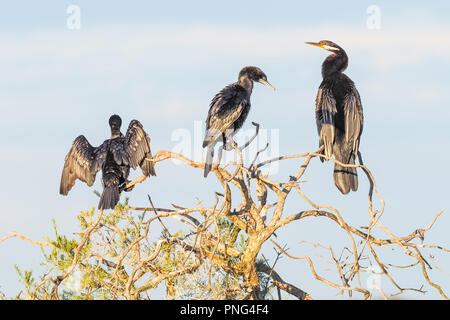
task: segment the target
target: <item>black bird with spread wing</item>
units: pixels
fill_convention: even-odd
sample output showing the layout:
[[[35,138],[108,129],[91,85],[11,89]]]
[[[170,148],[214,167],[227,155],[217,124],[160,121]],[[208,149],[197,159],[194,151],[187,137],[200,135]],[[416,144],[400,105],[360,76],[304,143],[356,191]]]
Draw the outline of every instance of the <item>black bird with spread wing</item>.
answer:
[[[60,194],[67,195],[75,183],[76,179],[86,182],[90,187],[94,183],[97,172],[101,169],[104,188],[98,207],[100,209],[113,209],[118,202],[121,191],[131,191],[132,188],[126,189],[127,180],[131,167],[135,169],[140,166],[145,176],[156,175],[153,162],[144,160],[147,158],[151,160],[150,138],[143,128],[142,124],[136,120],[131,121],[125,136],[121,133],[120,129],[122,122],[121,118],[117,115],[112,115],[109,120],[109,124],[111,129],[111,138],[105,141],[98,147],[91,146],[87,139],[82,135],[76,138],[72,147],[66,157],[60,185]]]
[[[206,132],[203,144],[203,148],[208,147],[207,152],[207,156],[204,171],[204,176],[206,178],[212,167],[215,146],[218,141],[222,141],[224,150],[231,150],[233,142],[232,138],[242,126],[247,117],[250,110],[250,98],[253,88],[253,81],[261,83],[275,90],[275,88],[267,81],[267,77],[260,68],[252,66],[247,66],[242,69],[239,74],[238,81],[227,86],[220,91],[212,100],[206,121]]]
[[[333,42],[324,40],[317,43],[307,42],[307,44],[317,46],[333,53],[325,59],[322,65],[322,74],[323,80],[320,86],[316,100],[316,119],[320,142],[320,146],[324,145],[324,155],[329,158],[334,155],[335,159],[345,164],[355,164],[355,159],[358,154],[359,144],[363,126],[363,110],[359,94],[353,81],[342,72],[348,67],[348,57],[344,50]],[[351,190],[356,191],[358,188],[358,181],[356,168],[346,168],[336,163],[334,169],[334,180],[337,187],[343,194],[347,194]]]

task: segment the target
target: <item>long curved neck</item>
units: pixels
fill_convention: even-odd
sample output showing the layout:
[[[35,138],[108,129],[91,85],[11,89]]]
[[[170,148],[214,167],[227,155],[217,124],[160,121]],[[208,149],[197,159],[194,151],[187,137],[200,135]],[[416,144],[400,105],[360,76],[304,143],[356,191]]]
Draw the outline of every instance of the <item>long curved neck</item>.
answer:
[[[347,68],[348,64],[348,58],[345,52],[346,51],[341,50],[328,56],[325,60],[322,65],[322,75],[324,79],[332,76],[336,74],[341,73]]]
[[[241,76],[238,80],[238,84],[243,87],[247,92],[249,96],[252,92],[253,86],[253,81],[251,80],[246,76]]]

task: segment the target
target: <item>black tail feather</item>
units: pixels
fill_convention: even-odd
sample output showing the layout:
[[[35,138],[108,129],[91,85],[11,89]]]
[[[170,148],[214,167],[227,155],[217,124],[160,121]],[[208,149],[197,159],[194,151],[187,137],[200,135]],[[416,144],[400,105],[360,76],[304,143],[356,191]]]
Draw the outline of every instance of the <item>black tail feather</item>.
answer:
[[[214,146],[212,146],[210,145],[207,150],[207,156],[204,169],[204,177],[206,178],[211,170],[212,169],[212,165],[214,153]]]
[[[117,186],[114,186],[110,187],[105,187],[101,196],[99,204],[98,209],[102,209],[106,210],[107,209],[114,209],[118,202],[119,202],[120,196],[119,187]]]
[[[350,190],[357,191],[358,187],[358,179],[357,172],[356,168],[344,167],[336,163],[335,162],[334,171],[334,179],[336,187],[342,192],[340,193],[346,194],[350,192]],[[351,156],[347,164],[355,164],[355,157]],[[337,157],[336,159],[341,162],[344,162]]]

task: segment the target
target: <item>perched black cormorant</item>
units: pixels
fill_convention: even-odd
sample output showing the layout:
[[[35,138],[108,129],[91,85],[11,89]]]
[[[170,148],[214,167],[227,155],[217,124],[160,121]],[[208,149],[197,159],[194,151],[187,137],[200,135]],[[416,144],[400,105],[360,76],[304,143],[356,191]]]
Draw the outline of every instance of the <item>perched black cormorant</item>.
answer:
[[[203,144],[203,148],[208,146],[207,155],[204,171],[204,177],[206,177],[210,171],[212,166],[215,144],[222,139],[224,150],[232,150],[232,138],[242,126],[247,117],[250,110],[250,98],[252,91],[254,81],[261,83],[275,90],[275,88],[267,81],[267,77],[260,68],[252,66],[247,66],[242,69],[239,74],[238,81],[227,86],[220,91],[212,100],[206,121],[206,132]]]
[[[348,67],[348,57],[344,50],[333,42],[324,40],[317,43],[309,42],[305,43],[320,47],[333,53],[327,57],[322,65],[322,74],[323,80],[320,86],[316,100],[316,120],[319,136],[320,146],[324,145],[324,153],[329,159],[333,154],[336,160],[346,164],[355,164],[355,159],[358,153],[359,143],[363,127],[363,110],[359,94],[352,80],[342,72]],[[335,163],[334,172],[334,179],[336,187],[344,194],[349,193],[350,189],[354,191],[358,190],[358,181],[356,168],[347,168]]]
[[[156,175],[153,163],[144,159],[151,159],[150,138],[143,128],[142,124],[136,120],[131,121],[125,136],[121,133],[120,129],[122,122],[121,118],[117,115],[112,115],[109,120],[109,124],[111,129],[111,138],[105,141],[98,147],[91,146],[87,139],[82,135],[76,138],[72,147],[66,157],[60,185],[60,194],[67,195],[75,183],[76,179],[86,182],[89,186],[93,185],[97,173],[101,168],[104,187],[98,207],[100,209],[113,209],[119,200],[120,191],[131,191],[126,188],[127,180],[131,167],[135,169],[140,166],[145,176]]]

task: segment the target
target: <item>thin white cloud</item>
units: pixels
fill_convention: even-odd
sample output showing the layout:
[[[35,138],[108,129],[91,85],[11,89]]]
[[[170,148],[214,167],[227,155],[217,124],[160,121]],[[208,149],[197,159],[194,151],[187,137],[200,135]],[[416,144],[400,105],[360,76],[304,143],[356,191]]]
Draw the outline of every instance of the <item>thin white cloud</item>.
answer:
[[[340,27],[300,28],[285,27],[273,29],[248,29],[206,25],[202,26],[135,25],[131,26],[107,26],[77,31],[42,29],[30,33],[0,34],[0,67],[2,71],[0,101],[0,110],[29,110],[31,115],[59,118],[73,115],[93,108],[91,100],[101,101],[102,93],[91,93],[92,97],[88,104],[78,103],[76,93],[69,88],[61,88],[54,84],[68,83],[77,77],[90,82],[107,93],[112,91],[127,94],[139,114],[151,110],[153,115],[168,116],[184,114],[184,110],[199,108],[199,103],[194,99],[186,106],[186,97],[182,92],[173,94],[156,105],[153,93],[155,79],[153,75],[155,70],[181,71],[196,68],[208,70],[219,61],[229,64],[238,61],[274,61],[285,62],[290,59],[300,67],[302,62],[317,58],[318,50],[305,45],[304,41],[330,39],[342,45],[349,53],[352,60],[351,67],[367,64],[377,71],[386,72],[398,67],[411,66],[422,61],[432,61],[437,59],[450,60],[450,42],[446,41],[450,28],[442,25],[438,27],[384,28],[378,31]],[[10,83],[27,90],[26,96],[19,90],[9,91]],[[417,96],[427,98],[434,95],[429,90]],[[28,89],[44,85],[44,90],[36,90],[35,94]]]
[[[450,27],[441,26],[437,27],[385,28],[378,31],[373,31],[363,28],[332,28],[324,27],[311,29],[287,27],[274,29],[249,29],[214,26],[193,26],[138,25],[134,26],[109,26],[77,31],[38,30],[33,33],[1,36],[2,51],[0,53],[0,65],[3,69],[14,64],[14,68],[30,76],[37,73],[64,73],[67,69],[76,68],[104,73],[137,68],[158,68],[165,67],[176,68],[210,64],[218,56],[243,60],[253,57],[260,59],[282,59],[301,58],[298,56],[318,54],[313,50],[304,45],[304,41],[330,39],[339,43],[348,50],[354,52],[362,51],[367,53],[375,67],[386,68],[401,64],[408,64],[429,58],[439,58],[450,59],[450,42],[444,41],[448,36]],[[34,61],[39,63],[30,68],[20,65],[20,61]]]

